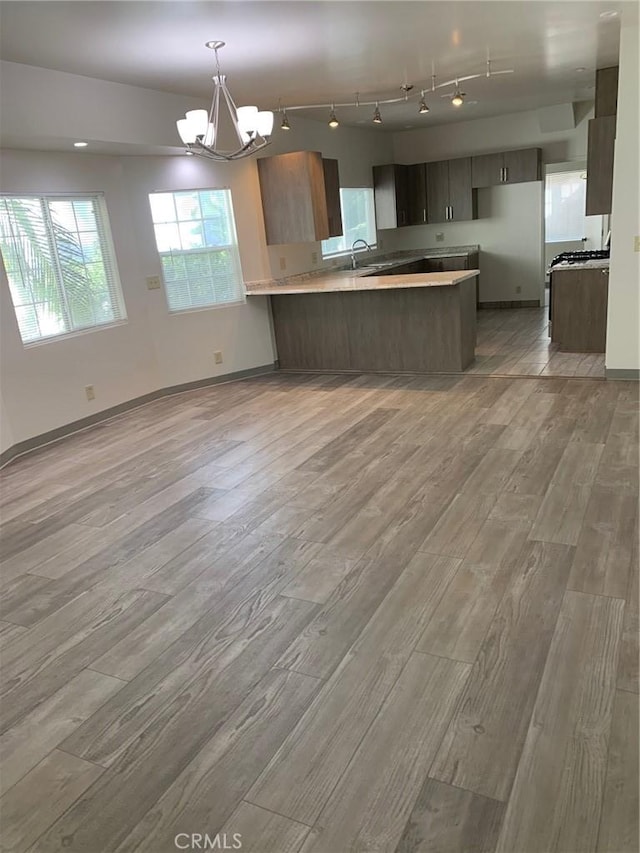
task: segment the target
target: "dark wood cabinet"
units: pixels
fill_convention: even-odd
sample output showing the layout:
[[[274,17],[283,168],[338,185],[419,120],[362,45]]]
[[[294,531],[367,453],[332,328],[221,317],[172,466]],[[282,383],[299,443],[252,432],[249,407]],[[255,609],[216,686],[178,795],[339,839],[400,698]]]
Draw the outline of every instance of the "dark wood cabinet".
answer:
[[[480,188],[509,183],[517,183],[541,180],[541,148],[529,148],[475,156],[471,158],[472,162],[472,187]]]
[[[608,268],[570,268],[568,269],[553,269],[551,279],[552,313],[551,340],[559,345],[560,352],[584,352],[605,353],[606,338],[608,291]]]
[[[329,232],[329,237],[336,237],[343,235],[343,228],[340,199],[340,188],[338,160],[323,158],[322,162],[324,174],[325,190]]]
[[[586,215],[609,214],[611,211],[616,123],[616,115],[591,119],[589,123],[588,136],[587,178],[586,197]]]
[[[460,221],[474,219],[477,215],[475,194],[471,184],[471,158],[460,158],[452,160],[426,163],[427,221],[433,223],[452,221]]]
[[[265,225],[266,241],[269,245],[320,241],[330,237],[323,161],[320,152],[300,151],[263,158],[257,160]]]
[[[387,229],[401,227],[409,225],[409,212],[408,167],[404,165],[392,164],[373,166],[374,190],[376,217],[376,224],[378,229]]]
[[[408,195],[408,219],[410,225],[426,224],[427,220],[427,201],[426,178],[426,164],[421,163],[408,166],[407,173]]]
[[[617,111],[618,75],[618,67],[614,66],[597,70],[596,75],[595,116],[597,118],[616,115]]]

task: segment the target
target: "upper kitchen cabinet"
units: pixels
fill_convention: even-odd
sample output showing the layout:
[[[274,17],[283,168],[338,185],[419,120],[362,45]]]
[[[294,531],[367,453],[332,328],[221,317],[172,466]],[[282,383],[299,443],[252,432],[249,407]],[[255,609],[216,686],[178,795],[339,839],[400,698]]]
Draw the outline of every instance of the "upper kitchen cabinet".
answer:
[[[595,118],[616,115],[617,111],[618,75],[618,66],[614,66],[597,70],[596,75]]]
[[[589,121],[588,132],[587,176],[586,197],[586,215],[607,214],[611,212],[616,124],[616,115],[593,118]]]
[[[320,152],[300,151],[263,158],[257,160],[266,235],[268,245],[292,243],[317,242],[342,233],[341,218],[339,214],[339,185],[337,161],[324,162]]]
[[[343,235],[343,229],[340,196],[340,187],[338,165],[338,160],[323,158],[322,162],[323,166],[329,233],[329,237],[336,237]]]
[[[408,184],[408,166],[393,164],[388,164],[373,167],[373,172],[376,218],[377,229],[390,229],[410,225],[408,207],[409,203]]]
[[[613,172],[615,145],[618,75],[618,67],[612,67],[598,70],[596,76],[595,117],[589,121],[588,135],[586,206],[586,215],[607,214],[611,212],[612,200]]]
[[[541,148],[530,148],[476,156],[472,157],[472,187],[481,188],[502,184],[528,182],[541,180]]]
[[[471,179],[471,158],[460,158],[452,160],[435,162],[426,164],[427,221],[431,223],[471,220],[477,218],[476,198]]]
[[[407,180],[408,184],[408,223],[411,225],[417,225],[427,223],[427,203],[426,180],[426,164],[422,163],[408,166]]]

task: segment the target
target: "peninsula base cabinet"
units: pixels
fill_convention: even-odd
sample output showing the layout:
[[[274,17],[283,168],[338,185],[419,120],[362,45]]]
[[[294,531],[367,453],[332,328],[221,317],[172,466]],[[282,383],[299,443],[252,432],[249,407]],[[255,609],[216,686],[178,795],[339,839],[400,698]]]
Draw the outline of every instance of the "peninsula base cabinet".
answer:
[[[419,373],[462,371],[474,361],[476,334],[475,278],[471,277],[455,285],[355,291],[271,295],[273,322],[280,369],[311,371],[400,372]]]
[[[606,341],[608,285],[608,268],[571,268],[552,271],[551,282],[551,340],[559,346],[561,352],[605,353]]]

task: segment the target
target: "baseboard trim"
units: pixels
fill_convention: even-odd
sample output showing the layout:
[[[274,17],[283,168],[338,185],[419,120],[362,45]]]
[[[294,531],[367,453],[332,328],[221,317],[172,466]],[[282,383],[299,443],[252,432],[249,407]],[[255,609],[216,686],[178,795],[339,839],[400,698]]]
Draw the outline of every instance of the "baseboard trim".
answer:
[[[13,445],[0,454],[0,469],[17,458],[75,433],[116,417],[121,414],[143,406],[158,399],[194,390],[212,385],[224,384],[274,372],[277,364],[273,363],[231,373],[167,387],[146,394],[36,436]]]
[[[481,302],[477,304],[478,309],[496,309],[519,308],[540,308],[540,299],[536,300],[502,301]]]
[[[637,381],[640,380],[640,369],[623,369],[605,368],[605,378],[615,380],[633,380]]]

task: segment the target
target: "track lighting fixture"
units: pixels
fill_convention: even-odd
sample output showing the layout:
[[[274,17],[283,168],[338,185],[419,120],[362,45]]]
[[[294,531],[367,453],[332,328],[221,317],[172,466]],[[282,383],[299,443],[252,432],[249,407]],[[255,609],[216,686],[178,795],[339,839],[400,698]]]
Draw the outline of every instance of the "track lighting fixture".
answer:
[[[339,127],[339,122],[336,116],[335,111],[334,105],[332,105],[328,123],[329,127],[334,128]]]
[[[452,97],[451,102],[453,106],[457,107],[461,106],[464,102],[464,94],[458,88]]]
[[[425,100],[424,93],[424,89],[421,93],[421,99],[419,105],[419,114],[425,114],[429,112],[429,108]]]
[[[373,123],[380,124],[382,123],[382,119],[380,111],[378,102],[376,102],[375,110],[374,112],[373,119]]]
[[[291,128],[287,115],[286,110],[284,110],[281,125],[280,124],[281,130],[289,131]]]

